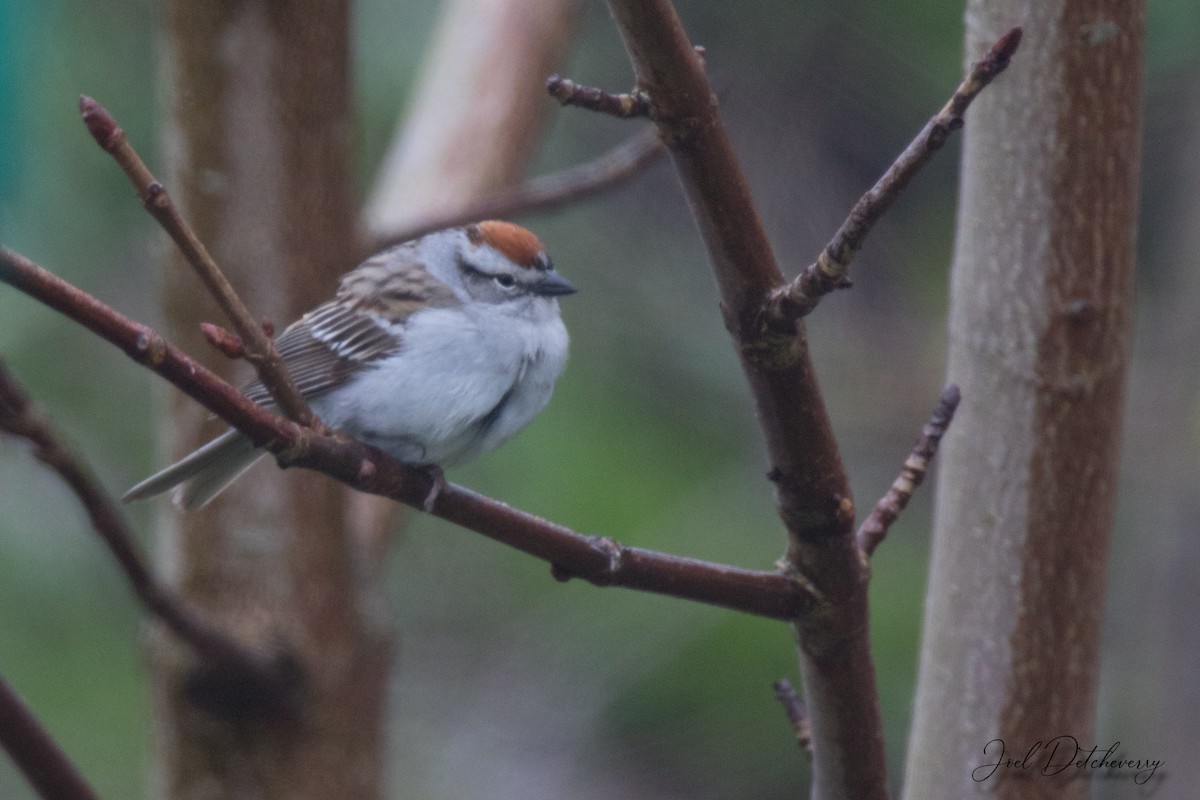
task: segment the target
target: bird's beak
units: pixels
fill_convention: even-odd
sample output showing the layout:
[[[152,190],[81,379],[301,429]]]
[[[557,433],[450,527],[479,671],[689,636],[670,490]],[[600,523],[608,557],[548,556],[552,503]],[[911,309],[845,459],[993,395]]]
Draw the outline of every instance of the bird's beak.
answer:
[[[530,287],[532,292],[541,296],[563,296],[575,293],[577,289],[570,281],[553,271],[546,271],[541,279]]]

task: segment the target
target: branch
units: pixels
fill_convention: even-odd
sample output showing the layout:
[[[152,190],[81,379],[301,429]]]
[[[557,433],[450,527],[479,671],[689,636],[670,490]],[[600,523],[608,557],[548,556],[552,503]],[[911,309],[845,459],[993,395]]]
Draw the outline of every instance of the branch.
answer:
[[[85,125],[98,144],[114,158],[132,182],[144,206],[173,239],[191,266],[232,324],[245,345],[245,357],[254,367],[259,378],[285,416],[304,425],[313,424],[314,416],[289,375],[271,340],[264,332],[261,324],[254,319],[206,248],[177,210],[164,186],[155,178],[138,155],[123,130],[105,108],[89,96],[81,96],[80,109]]]
[[[370,248],[373,252],[446,228],[459,226],[482,219],[509,218],[549,211],[593,196],[634,178],[663,155],[665,150],[651,126],[590,161],[529,180],[517,187],[497,194],[453,213],[433,217],[419,223],[374,239]]]
[[[928,422],[923,426],[922,433],[905,462],[898,477],[857,531],[856,539],[857,545],[864,555],[869,557],[886,536],[891,525],[907,505],[915,490],[922,482],[926,474],[929,463],[935,455],[941,439],[950,425],[961,398],[959,388],[952,383],[943,390],[936,408]]]
[[[259,696],[258,705],[281,709],[294,707],[294,686],[283,680],[281,659],[266,657],[239,643],[205,621],[173,594],[158,584],[138,551],[134,538],[112,500],[81,461],[64,443],[52,427],[36,409],[21,385],[0,360],[0,430],[27,440],[34,445],[34,455],[58,474],[80,501],[94,529],[116,560],[136,595],[149,612],[189,646],[205,667],[226,681],[252,688]]]
[[[0,677],[0,744],[37,793],[47,800],[97,800],[98,797],[63,751],[7,682]]]
[[[784,282],[727,133],[718,114],[715,97],[705,77],[702,57],[692,48],[669,0],[611,0],[610,4],[634,65],[636,84],[647,92],[654,102],[652,117],[675,163],[709,253],[711,265],[721,293],[721,307],[751,385],[772,464],[771,474],[778,488],[780,511],[794,536],[824,538],[849,528],[844,501],[849,502],[849,487],[802,337],[795,337],[783,351],[768,352],[761,349],[753,324],[766,294]]]
[[[811,312],[826,293],[852,285],[847,275],[851,261],[861,248],[867,234],[917,172],[942,148],[949,136],[964,125],[963,115],[974,98],[998,75],[1006,69],[1021,40],[1022,29],[1017,27],[1010,30],[995,43],[989,52],[974,64],[947,104],[927,124],[873,187],[861,197],[833,238],[820,253],[816,262],[810,265],[791,283],[772,292],[763,309],[763,327],[777,335],[790,335],[796,321]]]
[[[669,149],[706,247],[720,293],[722,312],[751,390],[771,465],[768,475],[775,482],[778,511],[788,530],[787,570],[820,599],[807,614],[794,620],[805,682],[805,693],[814,721],[813,795],[871,799],[887,797],[887,775],[874,669],[870,656],[865,566],[853,542],[854,508],[849,484],[807,348],[803,323],[799,319],[786,336],[767,336],[759,318],[768,294],[785,283],[707,82],[701,56],[693,50],[670,0],[608,0],[635,72],[635,85],[647,92],[653,103],[651,116]]]
[[[777,700],[782,706],[792,728],[797,744],[802,752],[811,760],[812,756],[812,724],[806,707],[792,683],[786,678],[780,678],[773,686]]]
[[[0,279],[75,321],[122,349],[131,358],[161,376],[275,456],[282,466],[297,466],[317,470],[357,489],[421,508],[433,489],[435,478],[426,470],[410,467],[365,444],[299,426],[253,403],[230,384],[164,340],[150,328],[129,319],[14,252],[0,246]],[[804,583],[778,572],[748,570],[624,546],[608,538],[584,535],[448,483],[438,491],[430,513],[551,563],[556,579],[581,578],[599,586],[621,586],[698,601],[776,619],[792,620],[806,612],[814,598]]]
[[[645,117],[650,115],[652,108],[649,94],[636,88],[632,93],[614,94],[595,87],[580,85],[556,74],[549,77],[546,84],[548,92],[563,106],[575,106],[621,118]]]

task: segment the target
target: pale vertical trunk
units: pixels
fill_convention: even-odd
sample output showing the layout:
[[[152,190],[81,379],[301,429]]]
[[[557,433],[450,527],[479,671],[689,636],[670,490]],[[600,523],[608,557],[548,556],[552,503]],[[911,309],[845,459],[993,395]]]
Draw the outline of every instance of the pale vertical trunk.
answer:
[[[371,235],[380,237],[426,218],[452,212],[523,179],[551,110],[556,107],[545,90],[546,77],[560,69],[582,5],[579,0],[448,0],[421,74],[413,105],[388,151],[363,217]]]
[[[973,780],[972,769],[997,759],[1002,738],[1006,757],[1020,759],[1037,742],[1071,734],[1088,750],[1095,742],[1094,713],[1099,641],[1130,327],[1139,164],[1144,3],[1136,0],[970,0],[967,9],[967,51],[973,58],[1013,23],[1023,25],[1026,35],[1011,68],[973,106],[967,118],[960,212],[951,291],[949,380],[961,385],[963,401],[943,448],[917,700],[907,766],[906,796],[915,799],[973,797],[1087,797],[1090,777],[1070,768],[1056,778],[1039,774],[1046,751],[1027,769],[1001,768],[984,781]]]
[[[202,513],[164,516],[160,528],[164,567],[184,595],[236,634],[262,647],[281,645],[296,655],[303,689],[297,714],[250,713],[256,697],[232,698],[224,715],[200,709],[189,665],[176,649],[159,642],[154,659],[157,797],[372,798],[380,796],[385,694],[391,653],[373,579],[344,533],[341,488],[314,474],[284,474],[264,463]],[[282,325],[329,294],[353,257],[353,212],[348,172],[349,109],[349,0],[292,3],[171,1],[168,6],[164,56],[169,75],[169,113],[165,130],[170,189],[252,310]],[[211,352],[196,331],[199,320],[223,321],[176,255],[166,267],[165,296],[167,323],[172,339],[194,353]],[[173,456],[192,448],[217,429],[197,405],[175,396],[166,434]],[[230,366],[215,354],[206,360],[229,372]],[[220,699],[201,689],[198,699],[210,703]]]

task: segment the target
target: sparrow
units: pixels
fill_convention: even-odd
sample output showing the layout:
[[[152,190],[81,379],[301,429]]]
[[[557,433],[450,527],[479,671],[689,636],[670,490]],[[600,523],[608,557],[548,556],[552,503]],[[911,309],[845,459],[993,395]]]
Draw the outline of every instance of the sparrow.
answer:
[[[577,291],[569,281],[557,273],[540,240],[525,227],[494,220],[437,231],[377,253],[341,278],[336,296],[300,318],[281,333],[274,344],[299,391],[323,422],[408,464],[444,467],[466,463],[497,447],[529,423],[546,406],[567,361],[568,337],[556,299]],[[124,501],[143,499],[173,489],[174,504],[187,511],[202,508],[265,453],[239,432],[231,429],[128,491]],[[270,409],[274,404],[263,384],[254,380],[241,389],[250,399]]]

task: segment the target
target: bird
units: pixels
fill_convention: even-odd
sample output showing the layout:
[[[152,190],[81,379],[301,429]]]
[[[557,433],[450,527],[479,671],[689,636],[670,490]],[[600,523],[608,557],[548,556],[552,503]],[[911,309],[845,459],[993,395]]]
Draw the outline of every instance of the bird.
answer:
[[[546,407],[567,362],[569,336],[560,314],[558,298],[576,292],[575,286],[557,272],[540,239],[526,228],[507,221],[489,220],[436,231],[377,253],[341,277],[335,297],[304,315],[278,335],[275,346],[300,393],[323,423],[409,464],[440,468],[466,463],[496,448],[528,424]],[[132,487],[122,498],[128,503],[172,490],[175,505],[187,511],[202,508],[266,453],[232,428],[175,463]],[[275,406],[265,386],[255,379],[241,389],[248,398],[269,409]]]

